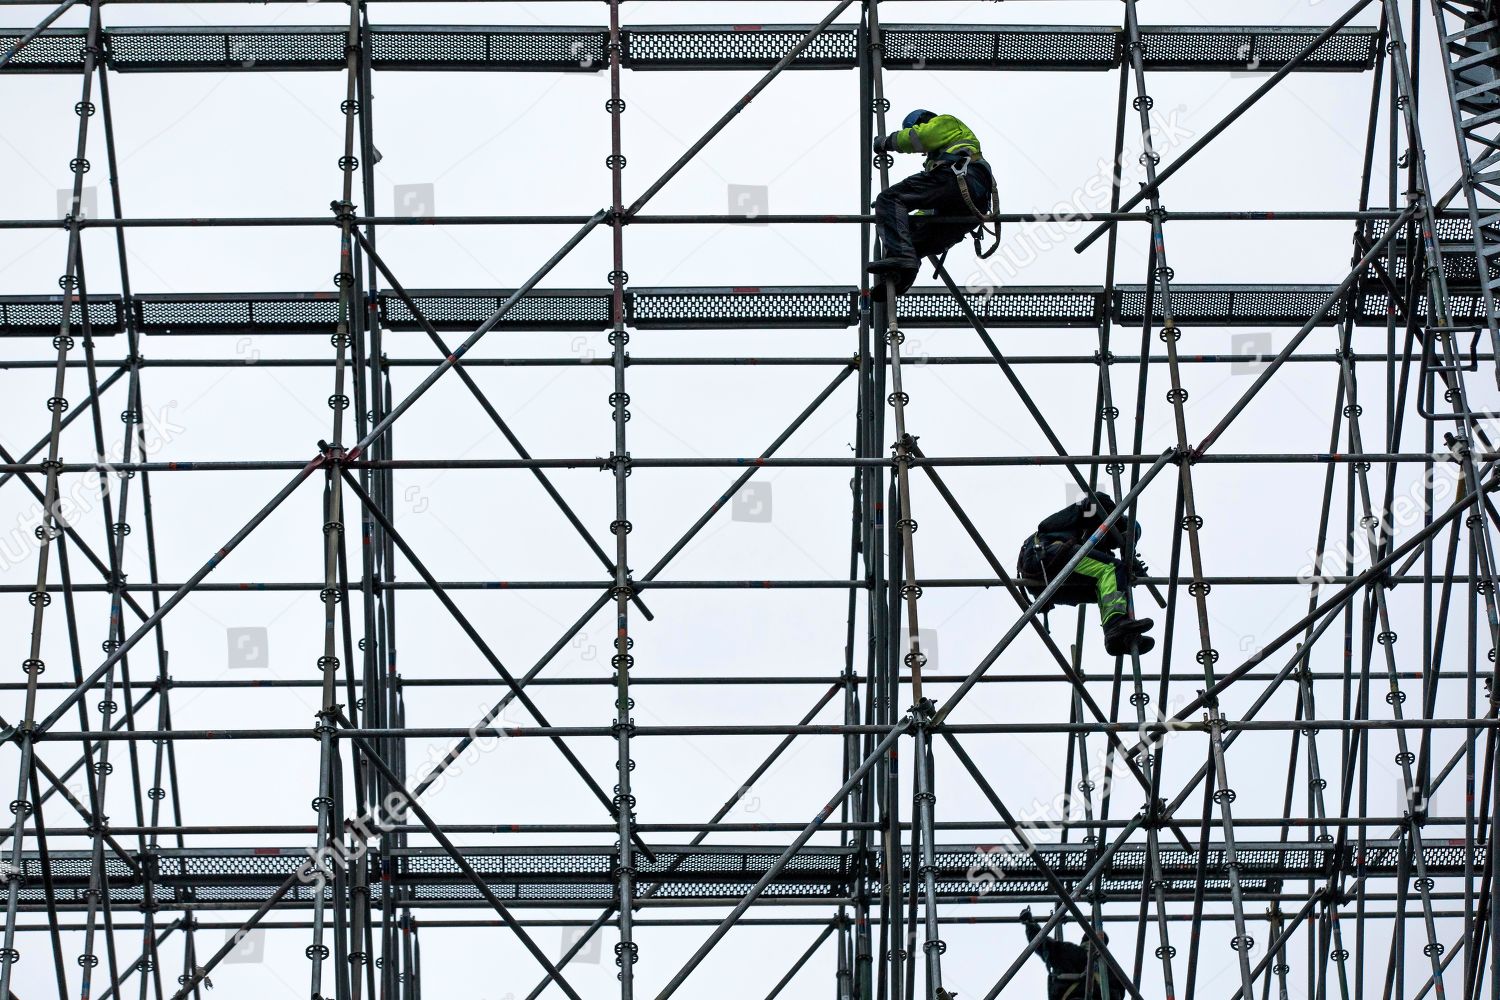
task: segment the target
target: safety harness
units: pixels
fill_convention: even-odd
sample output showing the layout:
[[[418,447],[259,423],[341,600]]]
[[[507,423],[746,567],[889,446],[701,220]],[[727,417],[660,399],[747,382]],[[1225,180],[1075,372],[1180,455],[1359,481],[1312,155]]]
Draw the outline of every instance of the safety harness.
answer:
[[[1037,597],[1051,584],[1051,576],[1048,569],[1047,560],[1049,544],[1043,541],[1040,530],[1029,539],[1028,543],[1037,562],[1041,569],[1043,582],[1043,591],[1037,591]],[[1056,594],[1046,604],[1039,609],[1042,617],[1043,628],[1050,636],[1050,611],[1056,607]]]
[[[978,155],[969,146],[959,146],[929,157],[927,163],[927,170],[937,169],[939,164],[946,163],[954,173],[960,194],[967,208],[980,222],[971,232],[976,255],[981,259],[987,259],[995,253],[1000,243],[1001,231],[998,185],[994,179],[993,170],[985,159]],[[972,198],[967,177],[969,166],[975,162],[982,164],[990,173],[991,203],[988,215],[980,209]],[[988,235],[994,239],[993,245],[987,250],[983,250],[983,238]],[[993,231],[986,228],[986,224],[993,224]]]
[[[1052,977],[1059,985],[1067,984],[1060,995],[1060,1000],[1071,1000],[1077,994],[1084,981],[1085,977],[1084,972],[1074,973],[1053,973]]]

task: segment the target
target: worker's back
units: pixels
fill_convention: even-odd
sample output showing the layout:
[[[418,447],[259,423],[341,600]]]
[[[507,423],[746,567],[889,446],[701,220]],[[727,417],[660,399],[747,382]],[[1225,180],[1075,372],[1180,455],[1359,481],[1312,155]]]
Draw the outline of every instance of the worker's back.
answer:
[[[1084,978],[1088,963],[1087,951],[1079,945],[1047,937],[1037,948],[1049,971],[1048,984],[1048,1000],[1082,1000]]]
[[[1048,969],[1048,1000],[1103,1000],[1105,993],[1104,982],[1108,980],[1108,1000],[1125,1000],[1131,995],[1127,985],[1115,976],[1101,956],[1096,956],[1090,969],[1090,949],[1084,946],[1042,935],[1040,926],[1033,921],[1026,920],[1024,926],[1029,939],[1042,938],[1037,943],[1036,950]],[[1028,908],[1024,917],[1031,916]],[[1090,988],[1084,989],[1087,981]]]

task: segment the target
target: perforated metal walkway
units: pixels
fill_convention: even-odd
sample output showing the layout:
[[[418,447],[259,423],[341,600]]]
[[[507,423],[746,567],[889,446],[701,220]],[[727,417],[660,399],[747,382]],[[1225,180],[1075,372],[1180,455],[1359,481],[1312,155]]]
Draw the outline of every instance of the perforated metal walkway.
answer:
[[[306,847],[160,850],[144,856],[158,902],[165,907],[204,902],[259,904],[309,861]],[[501,899],[525,905],[608,904],[615,894],[612,848],[530,847],[512,850],[468,849],[463,857]],[[637,858],[641,899],[730,903],[743,896],[783,853],[782,846],[657,847],[655,862]],[[1276,894],[1288,880],[1327,880],[1332,874],[1386,880],[1402,872],[1400,849],[1391,845],[1369,846],[1362,857],[1353,845],[1238,843],[1237,866],[1244,889],[1254,895]],[[982,897],[1051,896],[1035,862],[1020,848],[955,845],[937,848],[938,892],[951,899],[972,899],[983,885]],[[369,855],[371,893],[394,893],[406,900],[433,907],[484,904],[481,895],[446,853],[434,847],[395,851],[388,859]],[[878,894],[879,853],[861,873],[851,848],[804,846],[765,892],[770,900],[844,899],[863,889]],[[1099,884],[1109,898],[1138,899],[1148,860],[1146,845],[1132,843],[1114,854]],[[92,863],[89,852],[51,852],[53,882],[59,902],[85,904]],[[1164,845],[1159,853],[1164,887],[1169,896],[1190,897],[1198,879],[1199,853]],[[1096,846],[1069,844],[1038,847],[1047,865],[1067,884],[1082,877],[1098,858]],[[1466,846],[1446,841],[1425,845],[1423,859],[1430,878],[1459,877],[1465,873]],[[106,858],[112,897],[118,904],[142,901],[142,879],[121,858]],[[1208,848],[1202,872],[1209,899],[1228,899],[1228,869],[1222,844]],[[44,898],[39,860],[29,852],[24,863],[23,908],[41,909]],[[289,906],[310,901],[318,888],[299,881],[283,900]],[[1483,846],[1473,849],[1473,870],[1483,870],[1488,854]]]
[[[635,288],[625,292],[626,324],[637,329],[846,329],[858,323],[859,291],[853,286]],[[332,334],[336,329],[338,300],[332,292],[135,294],[132,301],[137,329],[147,336],[279,334]],[[1108,310],[1116,323],[1140,325],[1147,298],[1144,286],[1120,285],[1108,296],[1101,287],[1071,286],[1008,287],[966,294],[969,305],[986,326],[1026,329],[1097,327]],[[1301,327],[1337,289],[1332,285],[1175,285],[1173,307],[1180,321],[1209,326]],[[601,331],[609,327],[609,289],[563,289],[532,292],[505,316],[496,328],[533,331]],[[428,289],[410,291],[414,302],[437,330],[471,331],[497,310],[511,290]],[[0,296],[0,336],[54,336],[61,318],[63,296]],[[958,329],[969,324],[946,288],[915,288],[900,300],[903,326]],[[122,333],[125,306],[120,296],[92,295],[88,301],[88,320],[95,337]],[[1390,296],[1377,286],[1358,293],[1357,324],[1385,326]],[[395,332],[422,329],[402,300],[393,293],[378,294],[382,323]],[[1480,295],[1455,291],[1450,300],[1455,320],[1471,320],[1483,316]],[[1322,321],[1330,326],[1342,318],[1339,304]],[[74,302],[72,323],[82,323],[82,307]]]
[[[105,57],[109,68],[129,72],[344,70],[345,28],[333,27],[116,27],[104,31]],[[1123,31],[1113,26],[1016,26],[897,24],[884,27],[886,69],[1049,70],[1107,70],[1122,65]],[[604,27],[378,26],[371,28],[371,67],[377,70],[604,71],[608,31]],[[812,25],[645,25],[622,29],[622,67],[640,70],[764,70],[776,63]],[[1156,26],[1142,28],[1146,69],[1207,71],[1240,69],[1273,72],[1317,38],[1316,28]],[[15,57],[9,71],[74,72],[82,68],[83,29],[47,30]],[[1375,29],[1349,27],[1327,40],[1298,71],[1364,71],[1373,67],[1376,54]],[[857,34],[851,25],[833,25],[794,60],[794,69],[854,69],[857,65]],[[21,36],[17,29],[0,30],[0,46]]]

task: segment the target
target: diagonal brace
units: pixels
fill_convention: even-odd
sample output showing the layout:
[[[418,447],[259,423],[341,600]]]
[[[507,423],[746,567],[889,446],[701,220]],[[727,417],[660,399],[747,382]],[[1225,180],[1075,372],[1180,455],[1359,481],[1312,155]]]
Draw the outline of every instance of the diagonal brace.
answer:
[[[433,343],[445,357],[452,354],[445,342],[407,291],[394,275],[363,233],[358,228],[350,230],[365,252]],[[605,567],[612,578],[615,573],[615,565],[552,483],[543,470],[534,466],[530,470],[542,487]],[[491,421],[507,440],[520,458],[529,461],[532,457],[462,364],[454,364],[455,373],[472,394]],[[649,622],[655,618],[635,594],[631,599]]]
[[[1243,115],[1265,95],[1310,58],[1317,50],[1370,4],[1373,0],[1358,0],[1353,6],[1314,39],[1298,54],[1268,79],[1253,93],[1209,130],[1180,157],[1166,168],[1157,173],[1153,182],[1143,185],[1140,191],[1118,208],[1115,212],[1127,212],[1147,199],[1159,193],[1163,183],[1189,161],[1209,143]],[[1080,253],[1090,246],[1111,227],[1111,223],[1102,223],[1074,248]]]
[[[350,736],[352,740],[390,783],[395,792],[405,800],[405,807],[413,812],[463,873],[475,886],[517,936],[523,945],[544,968],[563,991],[573,1000],[582,1000],[576,992],[484,880],[473,868],[441,828],[411,794],[399,777],[367,741],[357,736]],[[348,729],[356,728],[338,711],[337,716],[340,723]]]
[[[982,793],[1000,815],[1007,827],[1018,840],[1043,877],[1105,959],[1112,971],[1128,984],[1132,996],[1139,1000],[1144,1000],[1137,986],[1131,982],[1132,977],[1121,967],[1095,929],[1092,922],[1068,893],[1064,885],[955,737],[946,731],[941,734],[949,744]]]
[[[707,939],[657,996],[655,1000],[668,1000],[708,954],[772,882],[840,804],[863,779],[865,774],[880,760],[897,740],[911,729],[914,719],[908,714],[891,729],[870,752],[830,800],[804,828],[775,862],[769,866],[756,883],[739,901],[733,909],[716,927]]]
[[[417,556],[375,500],[366,493],[356,478],[345,468],[341,473],[353,492],[423,579],[427,586],[510,689],[511,693],[541,726],[549,726],[545,716],[446,591]],[[593,793],[613,816],[618,810],[562,737],[550,736],[551,740]],[[632,838],[649,857],[655,857],[637,835]]]

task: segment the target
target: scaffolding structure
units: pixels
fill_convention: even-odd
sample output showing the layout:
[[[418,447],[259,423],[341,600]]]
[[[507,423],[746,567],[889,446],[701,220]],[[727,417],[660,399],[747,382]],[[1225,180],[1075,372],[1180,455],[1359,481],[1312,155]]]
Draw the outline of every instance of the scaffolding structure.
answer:
[[[7,602],[27,599],[31,632],[8,635],[25,680],[3,682],[5,761],[17,761],[6,856],[0,994],[199,998],[247,932],[270,926],[304,935],[311,997],[418,999],[424,978],[419,941],[468,927],[511,936],[535,961],[483,972],[503,993],[579,997],[569,965],[610,928],[620,997],[739,993],[699,971],[748,926],[806,927],[811,942],[782,960],[771,995],[947,999],[945,931],[967,923],[998,932],[980,960],[991,1000],[1038,960],[1014,925],[1029,905],[1048,934],[1074,924],[1135,996],[1500,996],[1500,912],[1489,845],[1500,816],[1497,745],[1494,446],[1488,432],[1500,327],[1500,10],[1492,0],[1358,0],[1325,28],[1144,26],[1130,0],[1118,26],[882,24],[877,1],[830,0],[816,25],[623,25],[618,0],[601,27],[383,25],[360,0],[339,27],[107,27],[103,0],[67,0],[28,31],[0,28],[0,88],[14,100],[34,73],[80,79],[72,205],[79,206],[91,157],[108,172],[111,209],[97,218],[0,220],[0,232],[61,227],[69,234],[58,294],[0,296],[0,339],[51,337],[55,360],[0,359],[0,367],[54,373],[48,433],[22,452],[0,447],[0,486],[40,502],[34,583],[0,585]],[[634,287],[627,274],[633,228],[707,223],[858,226],[862,263],[878,252],[871,215],[650,215],[652,198],[787,69],[855,72],[862,150],[891,129],[884,73],[912,69],[1115,72],[1119,79],[1110,210],[1090,215],[1080,247],[1106,240],[1107,266],[1099,286],[962,287],[949,272],[895,300],[877,286]],[[590,216],[375,216],[376,135],[369,99],[378,73],[404,70],[608,73],[612,201]],[[136,218],[123,206],[109,90],[116,73],[331,71],[344,78],[341,184],[329,218]],[[1014,538],[985,537],[953,470],[1049,466],[1120,501],[1110,526],[1148,492],[1173,498],[1169,567],[1136,582],[1165,608],[1159,654],[1104,658],[1079,613],[1074,637],[1040,610],[1062,581],[1020,581],[1009,562]],[[328,375],[328,435],[306,454],[152,461],[142,413],[153,366],[204,372],[244,360],[142,357],[151,339],[215,334],[326,337],[321,358],[254,358],[256,368],[314,367]],[[1332,72],[1370,90],[1363,181],[1355,211],[1167,212],[1173,176],[1205,148],[1236,142],[1235,122],[1293,73]],[[401,527],[395,474],[422,469],[507,470],[536,482],[604,571],[598,579],[442,580]],[[655,677],[635,659],[633,629],[671,589],[823,589],[847,593],[847,649],[837,674],[720,677],[709,653],[698,676]],[[662,572],[762,469],[848,469],[852,484],[848,579],[671,581]],[[631,453],[631,368],[704,364],[823,366],[832,379],[758,455],[688,458]],[[328,226],[339,235],[336,292],[136,292],[124,245],[140,229]],[[251,589],[318,594],[324,620],[313,671],[295,681],[174,681],[166,652],[173,610],[193,595]],[[1204,559],[1194,477],[1213,465],[1315,466],[1324,472],[1321,509],[1284,515],[1317,526],[1312,573],[1227,574]],[[176,760],[204,741],[313,741],[319,754],[313,824],[186,824]],[[922,327],[972,332],[982,355],[921,358],[922,366],[994,366],[1051,446],[1046,454],[943,455],[937,428],[925,428],[902,332]],[[1176,285],[1165,232],[1178,221],[1230,226],[1338,221],[1353,232],[1347,274],[1338,284]],[[422,797],[477,742],[502,738],[549,742],[577,779],[556,791],[596,810],[592,824],[440,823]],[[545,226],[572,233],[515,289],[407,288],[377,247],[389,226]],[[759,72],[758,82],[633,201],[625,185],[626,70]],[[532,455],[471,372],[507,365],[611,371],[612,453]],[[633,748],[645,740],[753,736],[779,741],[705,823],[662,822],[633,793]],[[183,581],[158,574],[152,480],[247,471],[282,474],[286,483]],[[492,672],[486,713],[433,728],[407,725],[405,695],[452,678],[396,668],[397,596],[412,590],[436,600]],[[1335,376],[1325,451],[1225,454],[1214,446],[1273,379],[1310,364]],[[738,476],[645,572],[631,570],[633,471],[729,468]],[[634,700],[655,686],[736,683],[821,692],[802,716],[732,725],[638,724]],[[577,590],[591,602],[542,657],[515,670],[460,597],[465,591]],[[219,570],[293,494],[322,489],[321,579],[256,585]],[[1169,159],[1153,147],[1153,73],[1256,71],[1262,82],[1226,118]],[[631,358],[634,330],[842,330],[853,350],[831,357]],[[993,590],[1013,605],[980,661],[935,674],[922,647],[924,590]],[[516,454],[504,459],[402,453],[392,429],[427,394],[472,397]],[[810,741],[842,772],[809,822],[744,824],[726,817],[794,743]],[[1061,819],[1042,823],[1008,795],[1006,775],[975,761],[975,741],[996,736],[1066,743]],[[1242,364],[1218,334],[1249,326],[1290,334],[1237,401],[1208,426],[1187,407],[1186,368]],[[1292,624],[1236,658],[1211,615],[1214,588],[1282,588],[1307,606]],[[1227,751],[1254,732],[1281,738],[1285,813],[1238,810],[1232,779],[1257,765]],[[470,357],[480,339],[504,331],[609,332],[605,358]],[[1068,716],[979,722],[960,707],[981,686],[1025,683],[1064,688]],[[854,455],[789,457],[777,453],[838,389],[858,395]],[[1033,399],[1029,373],[1058,370],[1092,403],[1091,446],[1070,451]],[[925,577],[918,519],[953,518],[992,574],[977,578]],[[601,615],[614,618],[608,677],[549,679],[548,664]],[[224,729],[174,727],[173,692],[196,686],[239,691],[247,707]],[[613,250],[607,289],[541,287],[570,251],[607,233]],[[316,690],[321,708],[312,729],[258,726],[254,698],[279,684]],[[614,715],[591,725],[554,724],[534,694],[611,687]],[[565,469],[595,469],[612,480],[613,518],[589,523],[552,480]],[[81,246],[89,228],[107,231],[119,247],[120,293],[90,293]],[[1383,816],[1368,796],[1374,741],[1394,740],[1405,807]],[[105,550],[68,520],[58,500],[72,477],[98,480]],[[1098,335],[1087,354],[1028,353],[1009,331],[1068,329]],[[107,594],[110,632],[100,656],[80,646],[77,600]],[[1448,121],[1419,113],[1420,57],[1441,53]],[[1165,381],[1172,420],[1167,448],[1148,452],[1145,392]],[[1462,175],[1449,190],[1433,188],[1426,152],[1453,137]],[[970,780],[987,811],[945,815],[939,785]],[[1145,283],[1117,281],[1117,246],[1149,241]],[[71,424],[92,428],[99,461],[63,461],[60,439]],[[1419,517],[1397,524],[1398,478],[1426,474]],[[125,394],[126,454],[105,463],[104,424]],[[1146,184],[1124,191],[1118,166],[1138,128]],[[866,158],[861,205],[890,184],[891,157]],[[667,927],[695,935],[686,954],[665,962],[650,944]],[[448,753],[415,781],[412,740],[444,741]],[[578,747],[611,741],[613,774],[589,767]],[[426,335],[432,355],[391,352],[394,332]],[[44,663],[44,636],[65,632],[72,663]],[[579,930],[560,954],[539,943],[539,927]],[[1137,813],[1109,813],[1113,783],[1145,803]],[[125,536],[144,532],[149,564],[127,566]],[[1362,383],[1385,387],[1383,415],[1360,406]],[[1116,406],[1121,378],[1140,387],[1134,415]],[[1163,776],[1168,755],[1194,762],[1186,782]],[[88,10],[87,29],[53,27],[68,9]],[[104,338],[124,339],[119,361],[95,357]],[[393,371],[423,373],[410,392],[393,390]],[[103,803],[129,801],[129,822],[109,821]],[[1005,225],[1047,221],[1046,213],[1010,212]],[[1010,667],[1023,636],[1042,653]],[[805,972],[831,952],[831,982]],[[1134,356],[1111,349],[1139,333]]]

